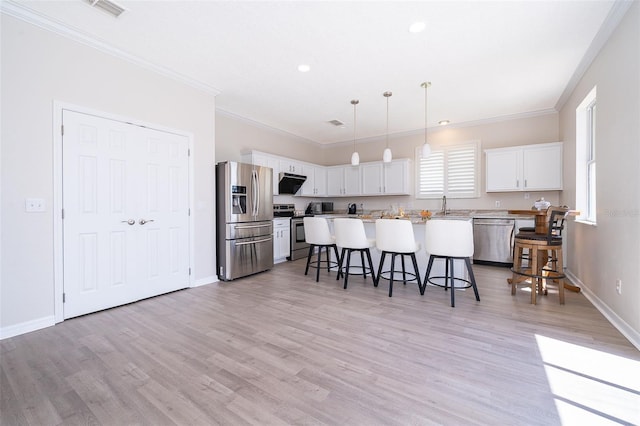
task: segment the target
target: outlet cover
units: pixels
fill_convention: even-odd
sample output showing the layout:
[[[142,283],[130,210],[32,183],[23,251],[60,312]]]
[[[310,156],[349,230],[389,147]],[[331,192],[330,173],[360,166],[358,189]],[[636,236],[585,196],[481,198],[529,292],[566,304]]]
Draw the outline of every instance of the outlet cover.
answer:
[[[44,212],[45,210],[45,203],[44,199],[36,198],[28,198],[26,199],[25,200],[25,211],[28,212]]]
[[[495,206],[496,208],[500,208],[501,206],[501,201],[495,201]]]

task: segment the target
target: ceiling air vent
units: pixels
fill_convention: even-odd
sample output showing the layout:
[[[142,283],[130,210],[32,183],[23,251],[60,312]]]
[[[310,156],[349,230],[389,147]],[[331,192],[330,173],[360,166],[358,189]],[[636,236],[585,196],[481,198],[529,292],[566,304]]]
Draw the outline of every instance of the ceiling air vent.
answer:
[[[90,5],[100,9],[108,13],[117,18],[126,10],[121,6],[109,0],[86,0]]]
[[[333,125],[337,127],[344,127],[345,125],[344,123],[339,120],[335,119],[333,120],[328,121],[328,123]]]

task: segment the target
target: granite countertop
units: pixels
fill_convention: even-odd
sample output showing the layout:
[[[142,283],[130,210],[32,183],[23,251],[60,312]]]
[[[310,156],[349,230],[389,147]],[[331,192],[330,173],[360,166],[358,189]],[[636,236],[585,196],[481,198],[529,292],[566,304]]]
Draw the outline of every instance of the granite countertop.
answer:
[[[460,209],[458,210],[449,210],[445,216],[441,211],[432,212],[432,219],[455,219],[459,220],[468,219],[483,218],[490,219],[494,218],[499,219],[514,219],[533,218],[533,215],[510,214],[507,210],[466,210]],[[359,218],[366,222],[373,222],[379,218],[392,218],[408,220],[415,224],[425,223],[425,220],[420,217],[419,211],[414,211],[407,212],[402,216],[383,216],[381,211],[371,211],[373,212],[358,215],[352,214],[340,213],[324,214],[319,216],[329,219],[342,218]]]

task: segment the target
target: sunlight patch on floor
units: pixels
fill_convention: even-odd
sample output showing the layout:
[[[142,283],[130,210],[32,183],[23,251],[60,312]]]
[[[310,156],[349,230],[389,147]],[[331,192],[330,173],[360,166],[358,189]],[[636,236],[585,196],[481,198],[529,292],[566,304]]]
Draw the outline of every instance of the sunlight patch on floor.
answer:
[[[626,358],[536,334],[537,343],[543,360],[548,382],[555,399],[558,412],[563,424],[640,424],[640,362]]]

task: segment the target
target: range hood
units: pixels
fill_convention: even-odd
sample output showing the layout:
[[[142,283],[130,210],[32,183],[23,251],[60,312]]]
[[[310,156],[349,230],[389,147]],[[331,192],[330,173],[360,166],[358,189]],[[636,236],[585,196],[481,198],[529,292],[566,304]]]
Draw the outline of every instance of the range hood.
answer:
[[[306,176],[283,172],[279,173],[279,183],[278,187],[279,191],[279,194],[294,194],[298,192],[298,191],[306,180]]]

